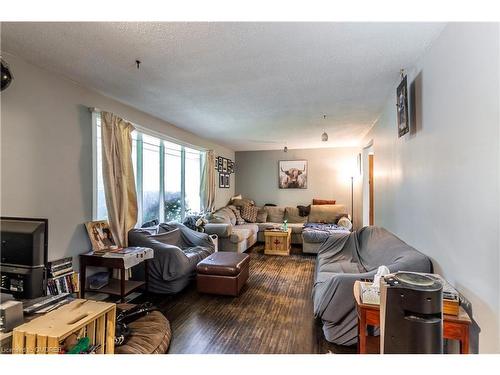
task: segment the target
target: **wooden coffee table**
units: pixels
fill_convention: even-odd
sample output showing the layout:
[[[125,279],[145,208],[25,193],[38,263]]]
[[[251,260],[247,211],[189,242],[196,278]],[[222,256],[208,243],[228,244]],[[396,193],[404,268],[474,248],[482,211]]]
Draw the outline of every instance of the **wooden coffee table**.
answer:
[[[289,227],[287,231],[266,230],[264,231],[265,241],[265,246],[264,253],[267,255],[289,255],[291,246],[291,237],[292,229]]]
[[[367,325],[376,327],[380,327],[380,305],[366,304],[361,302],[360,289],[360,282],[356,281],[354,285],[354,296],[358,313],[358,352],[361,354],[367,354]],[[469,331],[471,320],[466,311],[460,306],[458,316],[443,314],[443,338],[458,340],[460,344],[460,354],[469,354]]]

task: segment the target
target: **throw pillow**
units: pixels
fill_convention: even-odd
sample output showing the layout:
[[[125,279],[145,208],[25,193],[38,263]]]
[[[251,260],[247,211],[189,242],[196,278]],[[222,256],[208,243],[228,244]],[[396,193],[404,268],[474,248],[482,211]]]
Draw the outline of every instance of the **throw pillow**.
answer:
[[[242,207],[248,205],[254,206],[254,201],[246,198],[242,198],[240,199],[233,199],[231,204],[237,207]]]
[[[309,216],[311,208],[311,205],[306,206],[300,205],[296,207],[299,211],[299,215],[303,217],[305,217]]]
[[[259,207],[248,205],[246,205],[241,208],[241,216],[246,222],[255,223],[257,220],[257,216],[259,211]]]
[[[236,225],[246,224],[245,223],[245,221],[241,216],[240,210],[235,206],[234,205],[231,205],[227,206],[234,214],[236,218]]]
[[[264,208],[259,208],[259,209],[256,220],[257,223],[263,223],[267,222],[268,213],[267,212]]]
[[[345,216],[340,218],[337,224],[342,227],[346,228],[347,230],[351,230],[352,228],[352,224],[350,220],[346,217]]]
[[[231,203],[232,201],[238,199],[242,199],[242,195],[240,194],[234,196],[230,199]]]
[[[336,200],[317,199],[316,199],[313,199],[312,204],[315,205],[334,205],[336,204]]]

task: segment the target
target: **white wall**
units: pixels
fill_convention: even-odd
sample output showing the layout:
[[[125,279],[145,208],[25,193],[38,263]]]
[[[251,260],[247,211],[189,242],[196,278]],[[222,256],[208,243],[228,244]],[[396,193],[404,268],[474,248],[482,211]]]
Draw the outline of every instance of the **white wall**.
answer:
[[[336,199],[338,204],[344,204],[350,211],[351,199],[351,183],[350,176],[357,163],[358,148],[329,148],[325,149],[293,149],[285,153],[281,150],[269,151],[250,151],[236,152],[236,193],[255,200],[258,205],[269,203],[285,206],[296,206],[300,204],[309,205],[313,198],[326,199]],[[279,189],[278,182],[279,160],[308,160],[308,189]],[[358,185],[359,175],[354,183]],[[354,201],[356,207],[358,201]]]
[[[54,259],[64,256],[75,255],[90,250],[83,223],[92,219],[92,175],[91,114],[86,107],[90,106],[113,112],[132,122],[191,144],[214,150],[216,155],[221,155],[234,160],[234,152],[144,113],[76,84],[69,80],[28,63],[3,51],[2,55],[9,63],[15,78],[10,87],[1,94],[1,214],[10,216],[45,217],[49,218],[49,258]],[[234,192],[234,174],[229,189],[220,189],[217,194],[217,206],[224,206]]]
[[[375,160],[375,224],[386,228],[431,257],[437,272],[441,273],[472,302],[474,317],[481,330],[479,338],[479,352],[500,352],[499,332],[500,322],[499,295],[500,284],[499,277],[499,167],[499,122],[499,24],[450,24],[416,65],[409,68],[409,82],[415,81],[416,113],[416,131],[398,140],[396,118],[395,94],[389,98],[385,110],[365,139],[373,141]]]

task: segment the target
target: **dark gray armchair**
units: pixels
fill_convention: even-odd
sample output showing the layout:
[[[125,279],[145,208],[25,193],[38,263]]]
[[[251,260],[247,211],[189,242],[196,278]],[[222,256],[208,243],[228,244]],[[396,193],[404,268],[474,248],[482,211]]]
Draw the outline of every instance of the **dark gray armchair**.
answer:
[[[128,232],[129,246],[136,246],[152,248],[154,252],[154,258],[149,261],[149,281],[148,290],[153,293],[168,294],[178,293],[188,285],[189,281],[194,278],[197,263],[207,257],[215,251],[214,245],[207,234],[194,231],[177,222],[161,223],[157,227],[134,229]],[[144,280],[144,269],[140,265],[133,268],[132,279]]]

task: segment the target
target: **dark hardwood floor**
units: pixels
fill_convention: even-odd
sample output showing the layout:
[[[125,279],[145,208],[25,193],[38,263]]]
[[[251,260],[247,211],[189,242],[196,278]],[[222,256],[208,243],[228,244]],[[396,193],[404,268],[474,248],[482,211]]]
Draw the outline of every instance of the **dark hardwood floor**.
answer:
[[[356,347],[340,347],[329,343],[324,339],[321,327],[313,318],[313,311],[311,295],[313,279],[315,256],[302,254],[300,248],[294,248],[291,256],[267,256],[263,254],[263,245],[257,245],[248,251],[251,257],[249,279],[239,297],[229,297],[198,294],[194,283],[180,293],[174,296],[147,295],[140,298],[155,303],[170,321],[172,332],[172,339],[168,353],[234,353],[238,354],[291,353],[317,354],[322,353],[356,353]]]

